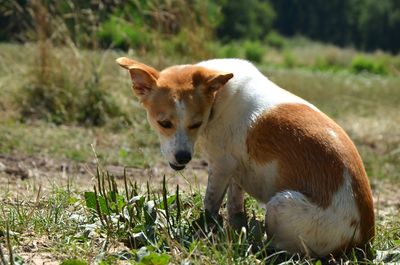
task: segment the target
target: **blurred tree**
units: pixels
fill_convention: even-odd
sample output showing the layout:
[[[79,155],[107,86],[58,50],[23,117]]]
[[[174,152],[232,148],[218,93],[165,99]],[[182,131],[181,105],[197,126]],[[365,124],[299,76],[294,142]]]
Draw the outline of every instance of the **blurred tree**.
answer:
[[[316,40],[327,42],[331,42],[340,45],[354,45],[359,48],[369,50],[382,49],[391,51],[395,53],[400,51],[400,1],[396,0],[332,0],[328,1],[314,0],[269,0],[277,13],[277,18],[274,25],[279,32],[287,36],[300,35],[304,35]]]
[[[217,0],[217,3],[222,6],[223,21],[217,28],[217,36],[221,39],[225,41],[232,39],[263,39],[266,34],[271,30],[273,21],[275,17],[275,13],[268,1],[258,0],[239,1]]]
[[[375,1],[373,0],[364,0],[362,5],[360,5],[360,13],[357,21],[360,35],[360,43],[357,44],[362,48],[370,50],[380,48],[385,50],[389,50],[393,52],[399,52],[400,48],[400,1],[396,0]]]
[[[278,30],[283,34],[291,36],[296,34],[305,35],[314,39],[333,42],[342,45],[346,44],[350,41],[352,36],[351,31],[351,16],[354,14],[350,14],[352,0],[348,1],[340,0],[323,1],[319,0],[270,0],[278,15],[275,24]]]
[[[26,19],[29,16],[28,10],[25,8],[27,4],[27,0],[16,0],[12,1],[0,1],[0,41],[17,41],[23,39],[23,33],[31,22]]]

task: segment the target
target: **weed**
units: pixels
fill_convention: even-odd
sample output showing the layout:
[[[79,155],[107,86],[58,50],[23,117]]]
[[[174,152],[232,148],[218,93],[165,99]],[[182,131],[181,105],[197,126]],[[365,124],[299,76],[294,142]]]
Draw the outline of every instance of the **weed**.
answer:
[[[42,119],[56,124],[69,123],[75,123],[87,125],[103,125],[109,118],[118,117],[124,117],[124,114],[108,91],[103,88],[102,82],[99,71],[96,66],[83,64],[76,56],[69,62],[63,58],[58,58],[54,56],[47,55],[45,71],[39,67],[33,69],[30,78],[34,77],[30,82],[22,87],[17,99],[20,105],[22,120],[26,121],[30,119]],[[82,79],[76,79],[78,75]]]
[[[335,71],[344,70],[348,67],[350,62],[347,61],[350,60],[343,57],[345,56],[339,52],[338,49],[332,48],[327,48],[324,53],[321,53],[321,55],[317,57],[312,67],[312,68],[316,69],[320,71]]]
[[[256,41],[248,41],[244,43],[245,57],[247,59],[256,63],[261,63],[263,59],[263,57],[265,53],[265,49],[260,42]]]
[[[297,63],[294,56],[293,55],[290,51],[286,50],[286,52],[285,50],[283,54],[284,56],[284,61],[283,63],[286,68],[291,68],[295,67]]]
[[[351,68],[353,72],[358,73],[366,72],[368,73],[384,75],[388,74],[388,70],[387,70],[385,65],[382,61],[378,60],[375,60],[362,55],[358,55],[353,58],[353,59],[351,63]]]
[[[264,40],[268,45],[277,49],[281,49],[285,48],[286,44],[286,39],[278,33],[275,31],[271,31],[271,32],[267,34]]]
[[[178,185],[174,194],[170,194],[164,177],[161,194],[154,193],[147,184],[146,194],[140,195],[137,185],[127,181],[125,175],[124,182],[124,194],[119,190],[113,176],[98,170],[97,175],[97,185],[92,192],[85,192],[86,205],[95,215],[94,220],[99,220],[108,237],[116,237],[132,249],[137,249],[134,253],[138,261],[153,259],[157,260],[163,264],[173,258],[168,254],[173,248],[185,253],[190,252],[194,244],[199,244],[198,235],[203,234],[209,243],[219,241],[222,249],[231,253],[233,258],[252,255],[251,248],[257,252],[262,250],[262,236],[263,232],[254,214],[249,223],[249,233],[244,231],[237,233],[230,228],[217,227],[218,234],[214,234],[200,223],[205,222],[211,223],[211,219],[204,220],[202,216],[197,217],[201,209],[191,209],[196,203],[186,195],[181,193]],[[200,226],[205,228],[199,234]]]
[[[57,27],[62,29],[65,28],[65,22],[49,11],[50,6],[46,6],[42,1],[33,1],[30,7],[34,22],[34,30],[37,36],[37,49],[35,55],[31,54],[29,69],[25,75],[25,84],[21,86],[17,98],[23,120],[34,118],[43,119],[58,124],[66,122],[86,122],[96,125],[101,125],[105,117],[114,114],[106,112],[112,109],[118,111],[116,104],[110,103],[108,93],[101,91],[95,91],[98,87],[100,82],[98,68],[84,64],[80,59],[80,54],[67,33],[63,35],[62,40],[57,38],[57,41],[69,43],[68,56],[60,56],[53,47],[55,37],[51,35],[53,28]],[[95,107],[100,105],[104,108],[101,109]],[[26,57],[24,63],[29,62]],[[100,97],[100,93],[105,94]]]
[[[216,54],[217,57],[220,58],[240,58],[241,56],[242,50],[239,44],[234,43],[231,43],[223,45],[220,47],[218,47]]]
[[[131,22],[124,19],[120,17],[115,15],[111,15],[101,26],[97,34],[101,43],[105,46],[107,44],[115,48],[126,50],[132,48],[140,50],[147,50],[153,48],[152,44],[153,44],[151,33],[143,26],[143,22],[137,19]]]
[[[26,121],[30,119],[42,119],[56,124],[69,123],[74,123],[86,125],[96,125],[94,126],[104,125],[109,118],[120,117],[124,115],[109,93],[95,86],[97,84],[89,84],[85,87],[85,83],[80,87],[76,87],[72,84],[69,84],[67,80],[60,80],[61,84],[54,83],[52,84],[38,84],[32,83],[22,88],[21,95],[18,99],[21,103],[21,113],[22,121]]]

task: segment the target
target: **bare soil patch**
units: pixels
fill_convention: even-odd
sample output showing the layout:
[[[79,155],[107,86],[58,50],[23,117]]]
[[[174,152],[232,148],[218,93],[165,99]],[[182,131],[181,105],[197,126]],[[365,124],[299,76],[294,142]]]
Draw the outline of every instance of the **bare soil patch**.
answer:
[[[197,160],[192,161],[183,172],[176,172],[171,169],[167,165],[160,163],[152,167],[144,168],[125,167],[120,165],[102,165],[95,162],[78,162],[66,159],[62,160],[41,156],[36,157],[32,156],[12,155],[6,155],[0,154],[0,185],[7,188],[5,190],[11,193],[19,193],[23,190],[34,187],[41,187],[43,192],[55,185],[70,185],[79,190],[91,189],[95,183],[96,170],[98,166],[115,176],[116,180],[123,181],[124,171],[128,180],[142,184],[149,182],[151,186],[162,182],[163,176],[165,175],[170,185],[174,185],[178,184],[184,189],[190,185],[205,185],[207,178],[206,170],[207,166],[204,162]]]
[[[42,192],[45,192],[55,185],[70,185],[79,190],[84,190],[91,189],[95,183],[96,170],[98,165],[95,161],[91,162],[78,162],[70,160],[59,160],[52,158],[42,156],[0,155],[0,185],[12,196],[14,194],[18,195],[22,192],[37,190],[40,186]],[[145,168],[124,167],[120,165],[99,165],[104,169],[116,177],[117,181],[122,181],[125,171],[128,180],[142,184],[148,182],[155,188],[160,187],[164,175],[166,176],[169,185],[174,186],[178,183],[182,189],[186,189],[190,186],[198,185],[204,187],[207,181],[207,167],[206,163],[200,160],[193,160],[183,172],[176,172],[171,169],[165,164],[159,163],[153,167]],[[375,204],[376,212],[380,217],[395,215],[400,215],[400,184],[389,180],[383,180],[373,179],[371,182]]]

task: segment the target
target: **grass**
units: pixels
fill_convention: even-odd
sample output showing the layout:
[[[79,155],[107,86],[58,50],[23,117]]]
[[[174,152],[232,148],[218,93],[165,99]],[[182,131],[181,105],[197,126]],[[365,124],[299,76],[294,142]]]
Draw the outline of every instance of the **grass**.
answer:
[[[205,231],[202,237],[196,236],[197,228],[194,224],[201,216],[203,190],[190,186],[183,192],[171,180],[166,179],[158,185],[139,185],[126,179],[118,182],[105,171],[99,170],[94,181],[94,188],[81,192],[72,186],[55,186],[49,195],[43,196],[38,190],[35,201],[25,197],[3,198],[0,220],[0,231],[3,231],[3,239],[9,239],[13,255],[15,260],[29,259],[33,251],[45,261],[45,253],[51,253],[52,260],[75,262],[78,258],[87,263],[114,264],[120,262],[135,264],[217,264],[252,264],[256,263],[271,264],[282,262],[289,264],[320,264],[330,259],[323,260],[300,257],[268,248],[268,242],[256,228],[260,226],[263,219],[262,211],[251,197],[246,199],[246,206],[249,216],[248,231],[235,232],[227,226],[219,227],[214,233]],[[341,258],[350,264],[374,264],[378,262],[400,262],[400,256],[398,252],[400,229],[397,217],[393,218],[378,219],[377,228],[378,232],[372,247],[378,254],[375,260],[369,260],[355,252]],[[1,241],[4,253],[9,254],[5,248],[7,240]],[[4,233],[9,226],[9,233]]]
[[[259,262],[273,264],[280,262],[321,264],[315,259],[305,259],[273,251],[249,250],[249,246],[257,244],[252,234],[234,234],[226,225],[217,233],[201,240],[193,236],[192,223],[201,216],[204,188],[197,186],[194,176],[186,174],[167,178],[165,185],[155,183],[167,172],[158,172],[158,177],[147,185],[143,183],[125,185],[123,180],[115,179],[118,190],[118,197],[110,177],[110,187],[106,172],[102,169],[97,177],[104,178],[106,184],[103,191],[96,178],[76,182],[78,176],[68,175],[56,184],[52,184],[51,179],[61,177],[56,175],[40,181],[40,177],[14,183],[13,177],[0,175],[6,184],[1,192],[0,231],[0,245],[7,261],[10,247],[16,264],[36,258],[70,262],[64,264],[80,264],[78,260],[90,263],[110,264],[127,262],[123,258],[129,258],[131,263],[152,264],[252,264]],[[391,65],[399,58],[380,54],[368,55],[367,58],[380,58],[389,62],[388,74],[373,74],[363,71],[356,73],[351,69],[352,58],[358,53],[352,50],[314,44],[307,49],[307,45],[288,42],[275,48],[267,47],[258,67],[274,82],[308,100],[337,121],[349,134],[356,144],[362,156],[374,190],[378,192],[383,183],[395,190],[390,193],[382,189],[382,201],[377,201],[377,235],[372,248],[377,252],[376,261],[366,260],[351,255],[344,258],[350,263],[399,262],[400,224],[397,205],[400,174],[400,118],[398,114],[400,103],[400,78]],[[115,64],[114,59],[122,55],[137,58],[137,54],[131,51],[127,54],[117,51],[94,52],[69,48],[53,48],[53,54],[58,60],[71,55],[80,65],[82,79],[89,78],[94,70],[102,77],[98,85],[112,97],[125,118],[111,117],[102,127],[73,121],[58,125],[44,120],[22,117],[20,101],[22,90],[30,81],[37,47],[33,44],[17,45],[0,43],[0,154],[13,156],[17,159],[24,156],[40,156],[89,163],[93,161],[93,147],[102,164],[144,168],[153,167],[162,161],[156,136],[149,128],[144,113],[131,93],[129,76]],[[189,62],[179,57],[167,57],[160,61],[157,55],[148,54],[140,59],[160,69],[171,64]],[[263,220],[263,213],[254,199],[246,198],[246,207],[250,218],[254,210],[257,222]],[[238,43],[217,50],[223,55],[245,56],[245,52]],[[74,80],[76,71],[71,63],[64,68],[72,72],[65,75]],[[187,178],[186,184],[177,191],[177,179]],[[103,210],[98,210],[96,201],[103,206]],[[142,179],[150,177],[145,174]],[[109,204],[104,206],[106,199]]]
[[[29,124],[8,120],[0,124],[0,133],[3,139],[0,143],[0,152],[4,154],[11,154],[23,156],[49,156],[58,159],[67,159],[80,162],[90,161],[93,158],[92,145],[98,150],[97,156],[108,164],[142,167],[146,167],[156,157],[158,157],[158,143],[155,135],[151,133],[148,125],[143,123],[141,128],[138,123],[134,126],[122,129],[115,133],[112,129],[102,127],[98,128],[94,127],[88,128],[76,126],[55,126],[41,121],[37,121]]]

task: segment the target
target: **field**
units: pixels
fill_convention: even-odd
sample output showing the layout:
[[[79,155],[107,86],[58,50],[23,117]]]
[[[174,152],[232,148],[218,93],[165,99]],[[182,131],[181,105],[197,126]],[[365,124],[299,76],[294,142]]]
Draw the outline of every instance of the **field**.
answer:
[[[399,58],[383,54],[364,55],[370,60],[386,62],[387,70],[356,71],[351,66],[355,51],[316,44],[292,49],[289,55],[272,48],[259,61],[259,67],[271,80],[311,102],[337,121],[348,133],[359,149],[369,176],[374,195],[377,225],[377,235],[372,245],[374,257],[364,258],[362,253],[354,252],[342,257],[343,260],[301,258],[266,248],[259,227],[263,220],[263,211],[252,198],[246,198],[246,206],[249,217],[249,231],[238,234],[225,227],[217,228],[218,232],[199,237],[193,236],[193,222],[200,217],[207,175],[205,162],[198,156],[183,173],[174,173],[167,165],[160,154],[156,135],[150,130],[143,111],[132,94],[128,75],[115,64],[114,60],[120,56],[140,57],[133,52],[126,53],[110,50],[99,52],[53,47],[44,53],[38,45],[28,43],[24,45],[0,44],[0,174],[2,209],[0,216],[1,263],[12,259],[15,264],[84,264],[88,263],[115,264],[137,263],[144,264],[210,264],[303,263],[345,262],[358,263],[400,262],[400,114],[400,93]],[[161,68],[174,63],[192,63],[185,58],[163,58],[158,55],[141,55],[141,60]],[[81,105],[81,97],[92,98],[87,105]],[[44,97],[39,88],[49,89],[50,96]],[[235,47],[222,47],[220,52],[235,51]]]

